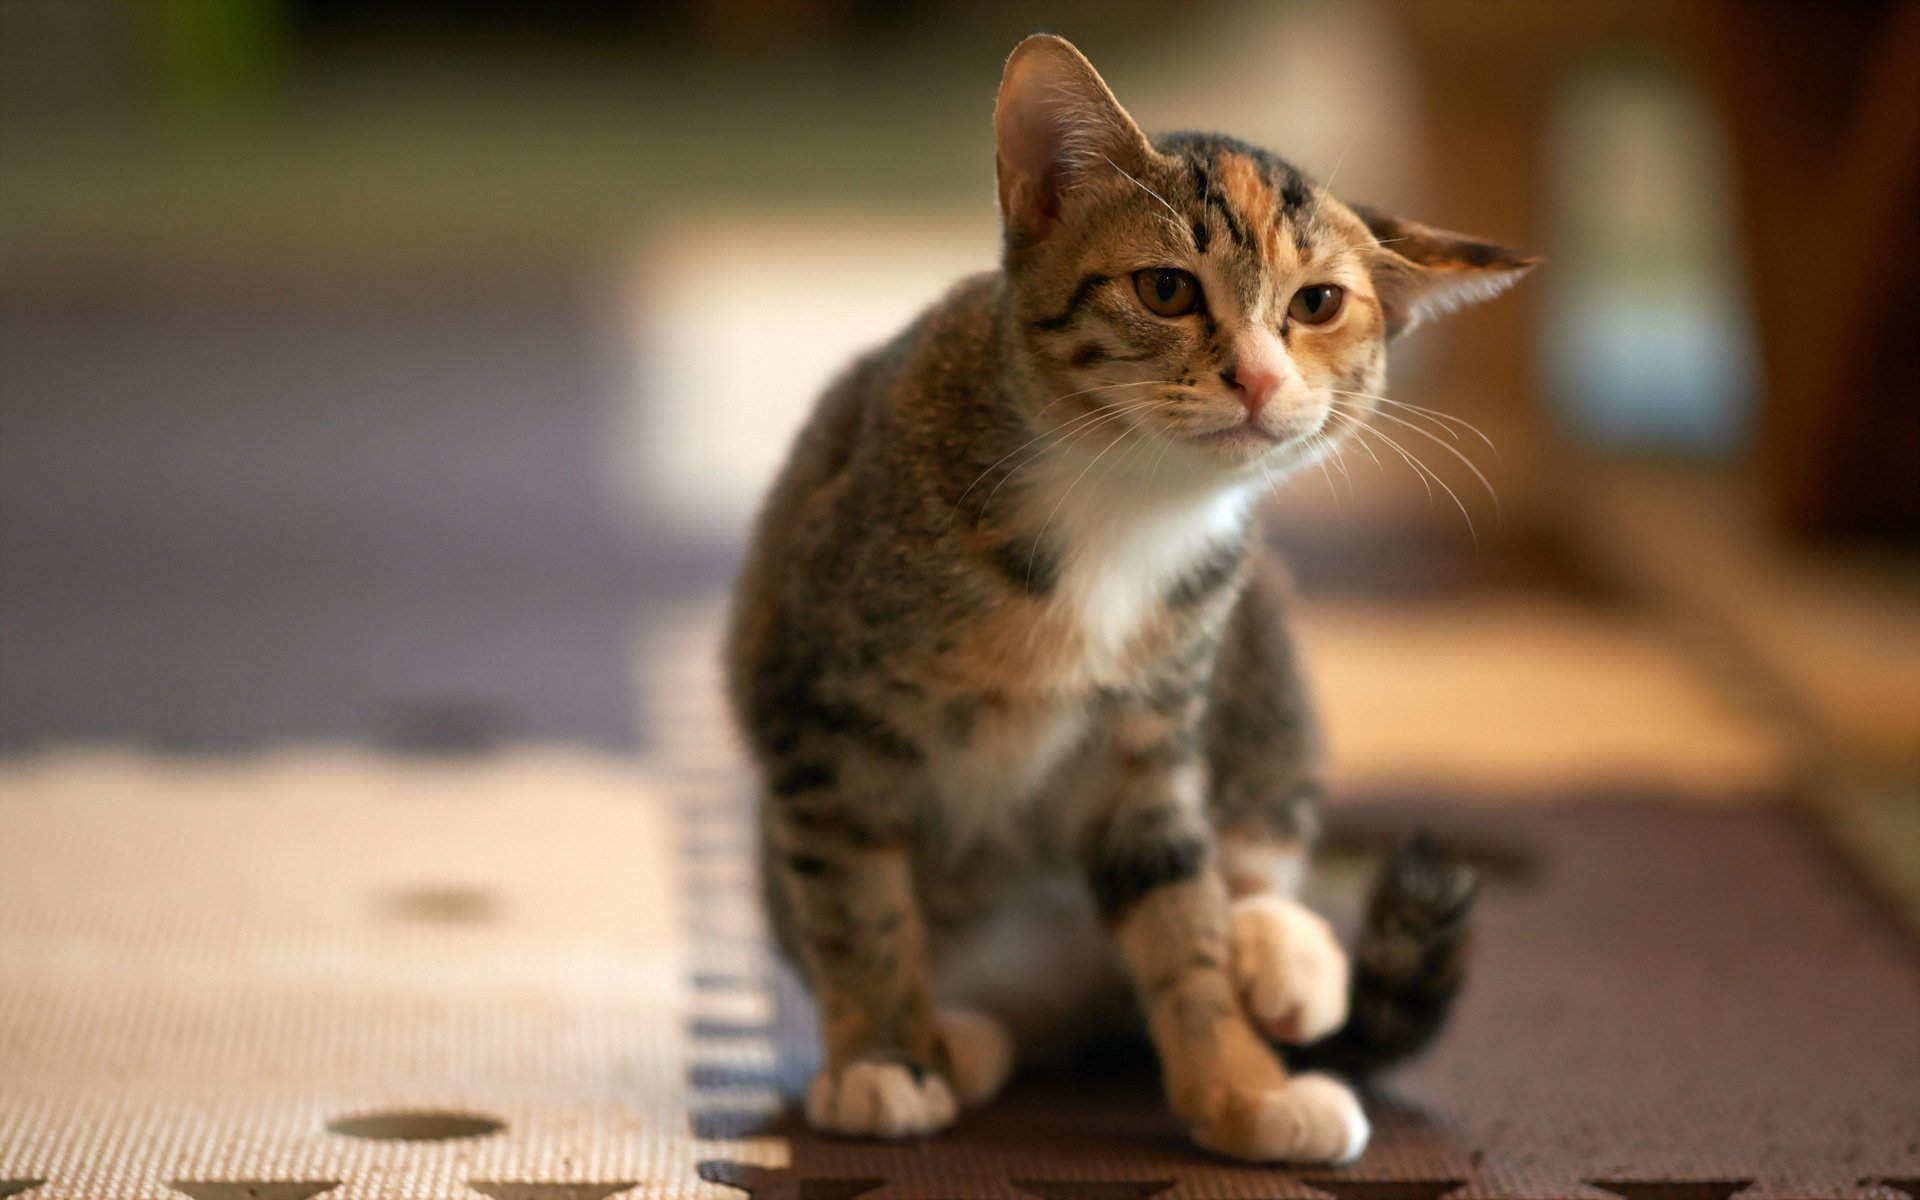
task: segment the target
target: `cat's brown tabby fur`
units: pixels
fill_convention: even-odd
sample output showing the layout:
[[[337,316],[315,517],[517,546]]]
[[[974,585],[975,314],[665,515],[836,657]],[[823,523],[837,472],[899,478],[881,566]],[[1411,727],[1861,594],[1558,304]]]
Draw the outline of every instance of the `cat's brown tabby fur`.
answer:
[[[1492,294],[1531,263],[1515,252],[1345,205],[1278,157],[1218,135],[1143,136],[1084,57],[1061,38],[1032,36],[1009,58],[995,110],[1003,267],[962,282],[893,341],[859,361],[821,400],[765,505],[739,586],[728,652],[733,705],[764,778],[765,889],[774,929],[818,997],[825,1057],[806,1106],[817,1128],[880,1137],[928,1134],[998,1089],[1018,1053],[1039,1053],[1066,1037],[1143,1011],[1172,1106],[1204,1147],[1252,1160],[1347,1161],[1364,1149],[1369,1127],[1348,1084],[1321,1070],[1290,1075],[1281,1057],[1354,1075],[1421,1046],[1457,987],[1472,878],[1416,845],[1387,864],[1352,970],[1325,923],[1290,897],[1321,801],[1312,724],[1285,628],[1281,582],[1261,549],[1252,507],[1275,477],[1360,434],[1383,384],[1387,340],[1449,304]]]

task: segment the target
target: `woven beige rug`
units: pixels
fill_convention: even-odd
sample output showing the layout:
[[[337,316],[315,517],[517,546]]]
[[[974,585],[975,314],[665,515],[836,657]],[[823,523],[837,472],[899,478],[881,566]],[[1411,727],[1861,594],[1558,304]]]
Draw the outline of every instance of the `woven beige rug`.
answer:
[[[463,762],[423,763],[348,752],[286,752],[208,764],[97,752],[0,763],[0,1192],[45,1200],[298,1200],[323,1194],[331,1200],[591,1200],[607,1196],[714,1198],[734,1193],[699,1180],[695,1163],[716,1156],[779,1165],[784,1152],[777,1141],[695,1142],[687,1113],[688,1027],[698,966],[704,1017],[754,1018],[758,998],[729,999],[724,943],[691,947],[678,849],[688,833],[654,781],[630,763],[578,753],[520,751]]]

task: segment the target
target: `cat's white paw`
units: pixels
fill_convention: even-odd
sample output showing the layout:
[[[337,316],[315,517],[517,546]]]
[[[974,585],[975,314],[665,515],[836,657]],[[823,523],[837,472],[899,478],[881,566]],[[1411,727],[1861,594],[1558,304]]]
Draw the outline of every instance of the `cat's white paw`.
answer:
[[[1349,962],[1326,920],[1292,899],[1273,895],[1255,895],[1235,902],[1231,920],[1231,971],[1247,1015],[1267,1035],[1288,1044],[1305,1044],[1335,1031],[1346,1021],[1349,989]]]
[[[1256,1118],[1254,1135],[1261,1159],[1344,1164],[1356,1160],[1365,1150],[1371,1135],[1370,1125],[1356,1096],[1344,1083],[1327,1075],[1305,1074],[1292,1078],[1282,1087],[1265,1095]]]
[[[1250,1161],[1325,1164],[1349,1164],[1363,1153],[1370,1139],[1371,1127],[1355,1095],[1345,1084],[1327,1075],[1303,1074],[1263,1093],[1235,1098],[1217,1112],[1214,1123],[1195,1126],[1194,1139],[1205,1148]]]
[[[838,1068],[823,1068],[814,1076],[807,1099],[808,1122],[820,1131],[852,1136],[903,1138],[933,1133],[952,1123],[958,1110],[946,1081],[933,1072],[916,1072],[901,1063],[860,1060]]]
[[[977,1009],[947,1008],[939,1011],[937,1018],[952,1064],[955,1089],[962,1104],[974,1108],[992,1099],[1006,1082],[1014,1065],[1014,1048],[1010,1035],[998,1019]]]

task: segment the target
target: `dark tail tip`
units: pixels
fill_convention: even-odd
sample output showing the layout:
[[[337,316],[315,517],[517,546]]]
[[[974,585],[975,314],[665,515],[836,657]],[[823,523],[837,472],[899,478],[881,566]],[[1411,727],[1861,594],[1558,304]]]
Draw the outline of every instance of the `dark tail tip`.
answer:
[[[1423,1051],[1439,1031],[1463,982],[1470,939],[1469,917],[1480,887],[1477,873],[1468,863],[1442,850],[1424,831],[1419,831],[1389,855],[1376,875],[1354,952],[1348,1023],[1325,1039],[1286,1053],[1290,1066],[1334,1071],[1358,1080]]]

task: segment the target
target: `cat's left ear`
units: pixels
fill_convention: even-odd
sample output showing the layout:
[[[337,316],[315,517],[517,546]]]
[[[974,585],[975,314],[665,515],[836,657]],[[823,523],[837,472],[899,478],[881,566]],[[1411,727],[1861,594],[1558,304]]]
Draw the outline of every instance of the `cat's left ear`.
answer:
[[[1137,173],[1153,153],[1146,138],[1086,58],[1072,44],[1055,35],[1030,35],[1015,48],[1005,67],[995,110],[998,185],[1001,209],[1009,235],[1033,242],[1044,237],[1058,216],[1063,196],[1088,173],[1124,170]]]
[[[1361,205],[1350,205],[1379,243],[1369,251],[1372,280],[1386,316],[1388,337],[1405,333],[1424,321],[1493,296],[1506,289],[1541,260],[1522,251],[1398,218]]]

